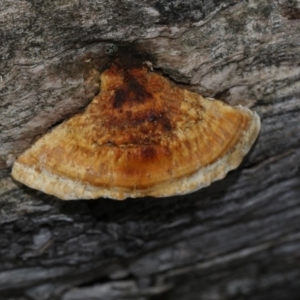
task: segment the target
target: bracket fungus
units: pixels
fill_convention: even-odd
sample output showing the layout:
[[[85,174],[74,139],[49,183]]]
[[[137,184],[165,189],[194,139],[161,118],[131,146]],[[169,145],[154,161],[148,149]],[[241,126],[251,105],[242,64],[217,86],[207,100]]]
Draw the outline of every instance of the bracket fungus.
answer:
[[[257,114],[242,106],[232,107],[214,99],[206,99],[196,93],[177,87],[164,77],[150,70],[146,65],[135,66],[130,68],[125,67],[120,62],[116,61],[100,75],[101,87],[100,92],[92,101],[85,110],[59,125],[40,139],[17,159],[12,170],[12,176],[17,180],[31,187],[56,196],[62,199],[90,199],[105,197],[122,200],[128,197],[140,197],[147,196],[162,197],[190,193],[221,179],[231,170],[237,168],[257,138],[260,128],[260,120]]]

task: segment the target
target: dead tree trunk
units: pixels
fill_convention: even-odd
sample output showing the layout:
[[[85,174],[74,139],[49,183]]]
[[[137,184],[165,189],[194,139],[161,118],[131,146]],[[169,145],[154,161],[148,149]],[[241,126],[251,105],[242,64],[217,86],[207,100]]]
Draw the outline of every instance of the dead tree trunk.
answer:
[[[144,299],[231,300],[237,299],[262,300],[299,299],[300,295],[300,116],[300,51],[300,1],[229,0],[189,1],[115,1],[46,1],[2,0],[0,11],[0,199],[0,298],[14,300]],[[101,70],[113,50],[126,44],[151,54],[155,68],[179,84],[210,97],[218,98],[231,104],[245,105],[258,112],[262,120],[262,130],[256,145],[238,170],[232,172],[223,180],[188,196],[175,197],[164,199],[140,199],[121,202],[107,200],[65,202],[17,184],[10,179],[10,168],[15,158],[50,128],[84,107],[96,92],[84,85],[86,75],[93,69]]]

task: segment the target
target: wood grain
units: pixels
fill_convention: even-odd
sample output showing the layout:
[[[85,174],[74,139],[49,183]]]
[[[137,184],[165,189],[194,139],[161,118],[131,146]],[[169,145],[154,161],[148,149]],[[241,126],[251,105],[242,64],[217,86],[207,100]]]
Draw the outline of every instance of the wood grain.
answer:
[[[233,300],[237,299],[264,300],[299,299],[300,201],[300,137],[299,122],[300,102],[299,5],[294,1],[283,0],[268,2],[260,0],[246,1],[190,1],[185,4],[172,1],[41,1],[2,0],[0,16],[0,113],[0,175],[0,291],[2,299],[17,300],[40,299],[119,299],[186,299]],[[262,130],[258,141],[240,168],[224,179],[205,189],[191,195],[160,200],[149,199],[120,202],[105,200],[90,202],[81,201],[66,203],[12,182],[8,175],[14,159],[50,128],[82,109],[96,92],[92,84],[86,84],[86,75],[93,69],[101,70],[117,47],[134,42],[135,47],[151,54],[154,67],[176,82],[207,97],[215,97],[231,104],[240,104],[250,107],[258,113],[262,120]]]

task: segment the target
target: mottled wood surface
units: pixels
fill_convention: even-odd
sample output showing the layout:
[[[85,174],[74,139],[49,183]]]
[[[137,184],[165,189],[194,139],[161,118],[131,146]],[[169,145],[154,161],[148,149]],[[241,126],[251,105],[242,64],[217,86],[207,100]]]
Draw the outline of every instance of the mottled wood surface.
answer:
[[[0,10],[0,277],[0,299],[19,300],[83,300],[95,299],[118,300],[133,299],[235,300],[239,299],[260,300],[298,300],[300,296],[300,50],[300,2],[284,0],[270,1],[255,0],[193,1],[20,1],[2,0]],[[137,48],[150,54],[155,68],[179,84],[206,96],[219,98],[229,103],[246,105],[259,113],[262,120],[262,131],[256,144],[239,169],[230,173],[225,179],[191,195],[164,199],[140,199],[121,202],[106,200],[64,202],[20,185],[9,179],[10,168],[15,158],[51,127],[83,108],[97,91],[87,80],[93,69],[101,70],[117,47],[131,42]]]

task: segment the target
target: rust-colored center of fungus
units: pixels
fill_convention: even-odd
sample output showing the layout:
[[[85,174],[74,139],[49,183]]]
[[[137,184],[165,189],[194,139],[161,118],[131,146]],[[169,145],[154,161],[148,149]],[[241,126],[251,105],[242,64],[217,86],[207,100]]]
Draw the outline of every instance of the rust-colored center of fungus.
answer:
[[[87,111],[90,112],[90,122],[99,125],[97,129],[91,133],[95,142],[102,145],[107,143],[119,147],[143,145],[144,147],[140,149],[141,155],[149,158],[154,156],[155,148],[151,148],[152,155],[144,155],[146,153],[150,153],[150,150],[144,150],[150,145],[159,145],[167,136],[171,137],[173,129],[179,117],[181,101],[178,101],[178,95],[171,93],[168,99],[166,99],[165,91],[166,87],[158,74],[151,73],[144,67],[126,70],[114,64],[101,75],[101,94],[97,97]]]

